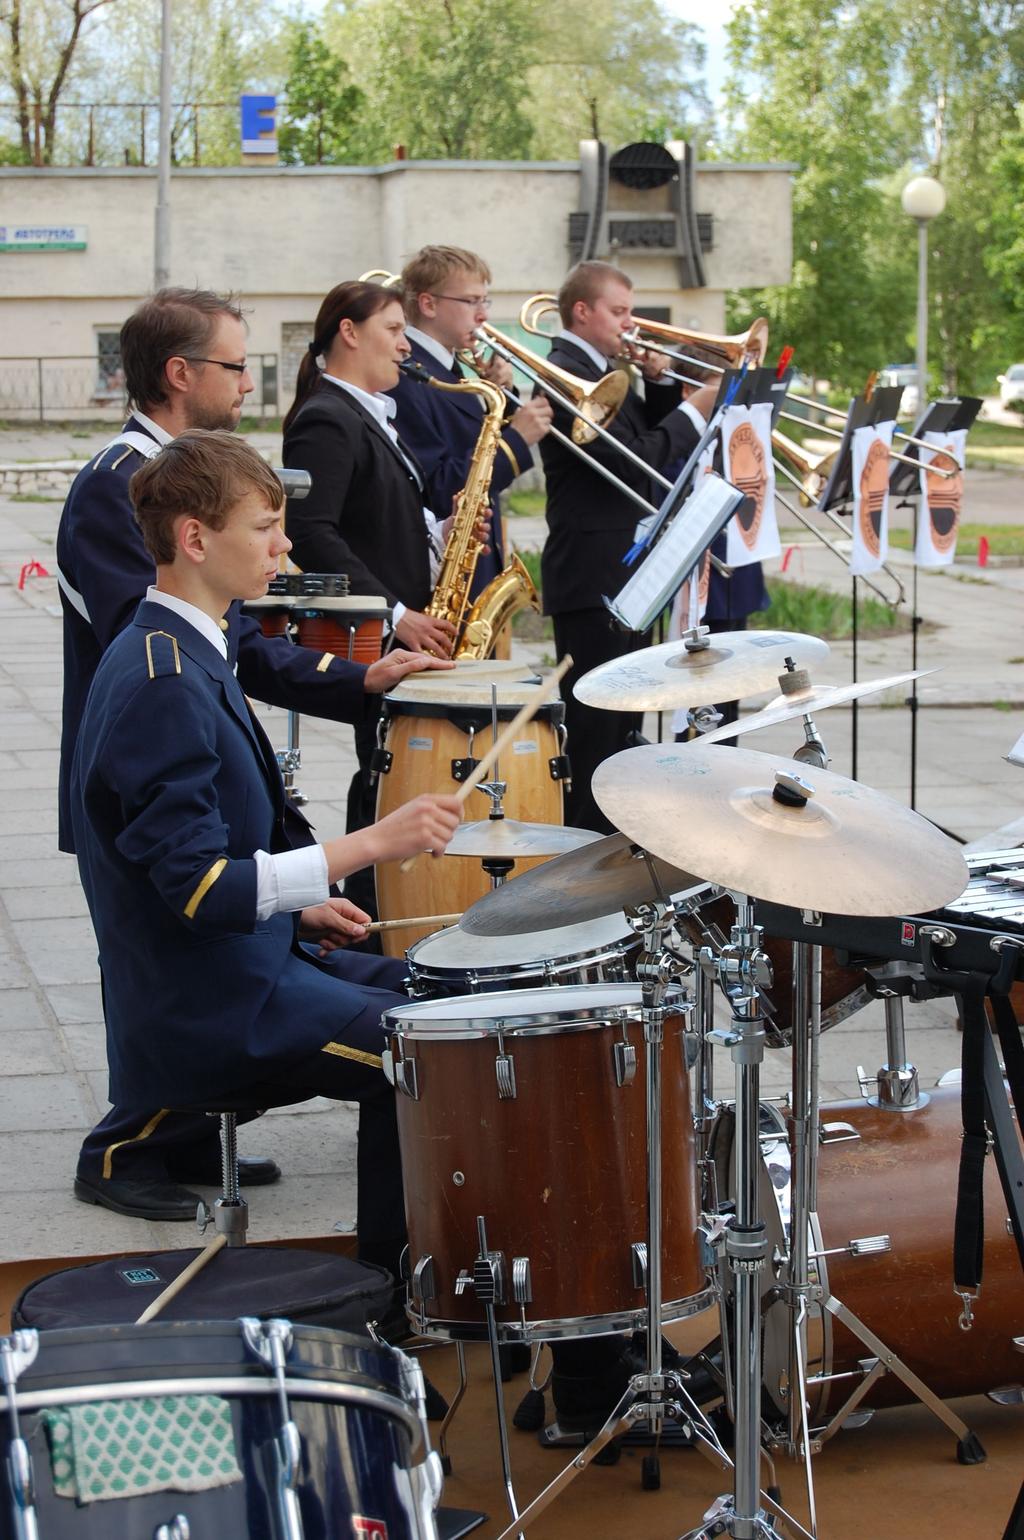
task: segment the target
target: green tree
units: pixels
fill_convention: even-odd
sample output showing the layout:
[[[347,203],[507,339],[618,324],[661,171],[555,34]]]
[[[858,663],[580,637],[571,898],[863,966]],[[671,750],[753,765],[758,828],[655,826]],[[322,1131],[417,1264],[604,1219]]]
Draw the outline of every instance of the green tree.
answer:
[[[532,134],[526,77],[537,48],[531,22],[540,0],[358,0],[325,18],[325,39],[334,52],[350,60],[356,82],[366,97],[364,124],[367,149],[380,158],[389,157],[395,144],[402,144],[412,158],[524,158],[531,152]]]
[[[1024,352],[1024,171],[1024,103],[1017,108],[1017,123],[1006,131],[992,165],[993,193],[986,230],[989,239],[986,252],[986,268],[999,287],[999,310],[1006,318],[1006,328],[996,343],[1003,349],[1002,364],[1009,362],[1008,354]]]
[[[303,22],[294,27],[291,38],[285,114],[278,138],[281,158],[287,164],[317,164],[345,162],[354,159],[353,149],[357,142],[358,116],[365,99],[361,89],[348,83],[348,67],[342,59],[331,51],[309,22]]]
[[[83,53],[87,51],[91,17],[113,0],[34,0],[27,6],[20,0],[7,0],[0,16],[0,82],[14,97],[21,160],[26,164],[45,165],[52,164],[58,128],[58,109],[63,95],[79,76]]]

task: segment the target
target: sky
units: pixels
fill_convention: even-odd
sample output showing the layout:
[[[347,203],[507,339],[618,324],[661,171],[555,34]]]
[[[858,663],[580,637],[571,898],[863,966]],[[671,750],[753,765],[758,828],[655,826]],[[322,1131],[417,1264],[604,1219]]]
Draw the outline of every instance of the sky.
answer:
[[[705,74],[709,96],[716,105],[724,84],[726,69],[726,40],[725,25],[738,0],[661,0],[667,10],[701,29],[707,50]]]

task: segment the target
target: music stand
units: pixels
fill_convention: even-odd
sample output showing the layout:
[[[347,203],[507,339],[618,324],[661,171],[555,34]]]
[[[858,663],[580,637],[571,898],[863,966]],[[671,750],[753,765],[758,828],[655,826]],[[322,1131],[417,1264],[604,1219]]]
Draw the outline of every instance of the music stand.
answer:
[[[816,510],[822,512],[846,510],[854,496],[852,458],[852,438],[857,429],[896,419],[903,387],[884,387],[875,390],[870,397],[860,396],[852,399],[832,471],[816,505]],[[852,678],[856,682],[858,664],[857,577],[852,577]],[[851,733],[851,777],[856,780],[858,767],[858,701],[852,702]]]
[[[966,397],[943,400],[929,404],[912,427],[914,438],[922,438],[927,431],[943,434],[970,429],[982,405],[981,398]],[[889,493],[904,500],[920,496],[920,454],[918,444],[908,444],[902,454],[918,463],[918,469],[899,461],[894,464],[889,480]],[[910,807],[916,810],[916,781],[918,734],[917,714],[919,707],[917,681],[915,677],[907,703],[911,714]],[[917,670],[918,641],[921,619],[918,610],[918,568],[914,560],[911,587],[911,605],[912,669]],[[921,514],[920,502],[912,523],[912,551],[916,551],[917,521]]]

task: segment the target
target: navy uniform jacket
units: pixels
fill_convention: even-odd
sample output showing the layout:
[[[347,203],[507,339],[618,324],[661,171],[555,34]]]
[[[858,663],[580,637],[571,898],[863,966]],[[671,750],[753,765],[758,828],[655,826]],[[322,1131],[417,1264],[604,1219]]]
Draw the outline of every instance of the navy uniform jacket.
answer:
[[[539,442],[546,480],[548,534],[541,560],[544,613],[557,614],[602,607],[602,596],[615,596],[631,573],[622,563],[643,510],[550,435]],[[631,388],[608,431],[656,469],[688,455],[698,442],[698,432],[687,415],[674,409],[680,401],[679,385],[646,385],[644,398]],[[664,490],[604,440],[596,439],[585,452],[654,504],[661,503]],[[548,356],[551,362],[589,381],[601,378],[603,372],[589,354],[565,339],[557,338]],[[573,425],[568,413],[556,407],[553,423],[566,434]]]
[[[132,618],[154,575],[154,565],[143,543],[127,491],[130,477],[145,461],[139,452],[121,445],[100,454],[79,472],[67,497],[57,533],[57,559],[61,573],[83,602],[89,615],[86,620],[62,586],[64,650],[64,687],[59,793],[59,847],[66,851],[74,851],[69,804],[69,783],[72,757],[87,694],[103,652]],[[316,651],[294,646],[284,638],[265,639],[256,622],[242,614],[237,603],[228,612],[228,647],[244,691],[266,703],[312,715],[359,724],[376,716],[380,700],[363,692],[364,667],[334,658],[328,663]],[[126,427],[143,435],[146,429],[133,417]]]
[[[442,392],[403,373],[397,387],[389,393],[397,404],[396,426],[403,441],[413,451],[426,476],[428,505],[441,522],[452,513],[453,498],[464,487],[484,416],[484,403],[478,394]],[[518,476],[533,465],[531,450],[517,431],[506,424],[496,453],[490,487],[490,505],[493,513],[491,553],[480,556],[471,593],[473,597],[502,567],[499,494]],[[436,357],[412,338],[410,361],[443,383],[457,383],[474,377],[445,367]]]
[[[339,1034],[364,1006],[364,996],[296,950],[296,915],[282,914],[257,922],[255,849],[286,850],[283,785],[268,742],[256,728],[230,664],[193,626],[162,605],[143,601],[133,622],[114,640],[99,663],[78,735],[71,776],[71,811],[80,871],[97,937],[104,984],[111,1099],[117,1104],[174,1107],[205,1102],[273,1077],[277,1065],[300,1062]]]
[[[284,436],[283,465],[310,471],[313,485],[307,498],[289,503],[285,528],[293,543],[293,559],[306,572],[348,573],[353,594],[384,594],[392,606],[397,602],[422,611],[431,598],[430,553],[423,513],[425,479],[414,459],[405,456],[374,416],[345,389],[323,379],[295,416]]]

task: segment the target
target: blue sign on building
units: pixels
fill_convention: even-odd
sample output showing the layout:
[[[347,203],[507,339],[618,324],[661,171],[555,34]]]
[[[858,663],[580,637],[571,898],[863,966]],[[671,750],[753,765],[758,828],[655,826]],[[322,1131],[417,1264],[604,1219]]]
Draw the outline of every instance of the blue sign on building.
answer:
[[[276,97],[272,95],[243,94],[240,98],[241,147],[244,154],[276,154],[278,147],[276,128]]]

